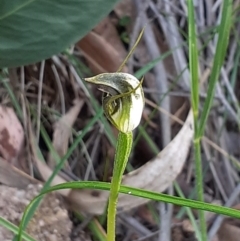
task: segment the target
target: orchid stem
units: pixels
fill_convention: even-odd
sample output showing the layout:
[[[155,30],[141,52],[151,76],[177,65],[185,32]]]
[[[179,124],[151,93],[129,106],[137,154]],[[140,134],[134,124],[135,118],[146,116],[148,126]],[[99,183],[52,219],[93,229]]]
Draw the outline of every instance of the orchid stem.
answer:
[[[108,208],[107,229],[107,241],[115,241],[115,229],[116,217],[117,209],[118,195],[122,179],[123,174],[126,167],[127,161],[128,161],[132,146],[132,132],[124,133],[123,132],[119,132],[116,149],[114,164],[113,175],[111,185],[109,200]]]

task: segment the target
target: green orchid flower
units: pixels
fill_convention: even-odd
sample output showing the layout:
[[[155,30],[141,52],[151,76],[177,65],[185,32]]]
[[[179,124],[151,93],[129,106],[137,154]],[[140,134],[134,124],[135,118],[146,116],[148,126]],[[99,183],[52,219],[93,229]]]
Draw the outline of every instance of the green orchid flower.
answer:
[[[104,92],[103,97],[103,106],[104,112],[106,116],[113,125],[120,131],[124,133],[127,133],[132,131],[139,125],[141,118],[144,106],[144,95],[142,87],[141,82],[131,74],[118,72],[116,73],[105,73],[89,78],[85,78],[86,81],[94,84],[99,85],[99,89]]]

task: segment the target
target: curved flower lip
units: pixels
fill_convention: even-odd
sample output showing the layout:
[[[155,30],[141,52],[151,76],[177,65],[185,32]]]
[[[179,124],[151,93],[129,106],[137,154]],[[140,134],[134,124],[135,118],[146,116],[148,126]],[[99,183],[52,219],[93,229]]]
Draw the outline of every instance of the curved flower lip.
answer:
[[[144,95],[143,91],[142,86],[139,80],[131,74],[118,72],[119,73],[105,73],[89,78],[84,79],[88,82],[101,86],[101,91],[108,93],[108,97],[103,98],[103,106],[104,112],[106,116],[113,125],[120,131],[124,133],[127,133],[132,131],[139,125],[141,118],[144,106]],[[109,88],[113,89],[112,93],[119,93],[113,96]]]

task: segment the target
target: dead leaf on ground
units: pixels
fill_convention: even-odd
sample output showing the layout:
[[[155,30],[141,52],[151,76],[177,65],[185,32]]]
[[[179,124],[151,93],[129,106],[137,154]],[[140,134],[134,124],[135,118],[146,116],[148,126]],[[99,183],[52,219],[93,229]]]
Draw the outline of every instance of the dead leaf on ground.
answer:
[[[225,217],[224,220],[217,233],[214,237],[218,241],[232,241],[239,240],[240,232],[240,221],[239,219],[229,218]],[[232,208],[238,210],[240,210],[240,204],[237,204],[231,207]],[[210,240],[213,241],[214,241],[214,239]]]
[[[17,117],[13,109],[9,107],[7,107],[0,105],[0,154],[4,159],[13,164],[13,163],[16,164],[16,160],[22,148],[24,139],[24,134],[22,126]]]
[[[160,50],[163,53],[165,53],[171,50],[172,49],[169,49],[168,43],[169,42],[165,41],[165,36],[157,29],[155,25],[152,24],[153,29],[154,33],[155,37],[156,35],[156,40]],[[174,60],[172,55],[170,55],[165,58],[164,57],[163,63],[166,70],[169,73],[173,76],[177,76],[178,75],[175,68]]]
[[[120,38],[116,28],[114,24],[112,22],[109,17],[107,17],[101,21],[94,29],[94,33],[95,32],[106,40],[117,52],[121,58],[122,59],[124,59],[127,54],[127,52]]]
[[[137,211],[137,213],[141,219],[142,218],[145,222],[146,221],[152,225],[156,225],[156,221],[153,216],[151,212],[147,206],[145,205],[144,205],[140,207],[139,208]]]
[[[72,132],[71,130],[73,125],[76,120],[79,113],[85,101],[78,99],[76,100],[75,101],[74,106],[63,116],[56,122],[54,126],[53,143],[53,147],[60,157],[63,157],[66,153],[68,149],[69,139]],[[51,154],[49,154],[48,159],[48,164],[51,168],[55,168],[56,162]]]
[[[225,222],[221,225],[221,226],[218,232],[218,240],[221,241],[235,241],[239,240],[240,234],[240,228],[236,226],[229,224]]]
[[[33,132],[30,128],[29,130],[29,134],[32,152],[32,157],[42,178],[44,181],[48,180],[50,176],[51,176],[53,171],[52,170],[48,165],[40,160],[37,154],[37,151],[35,143],[36,143],[36,138],[34,138]],[[51,183],[51,186],[63,183],[66,183],[66,179],[65,181],[63,178],[58,175],[56,175]],[[69,195],[70,190],[66,189],[63,189],[61,190],[56,191],[65,197]]]
[[[18,169],[12,165],[2,158],[0,158],[0,183],[4,184],[8,186],[19,188],[25,188],[30,184],[34,184],[41,183],[24,172]]]
[[[68,148],[68,144],[72,126],[74,123],[83,105],[83,100],[76,99],[73,107],[57,122],[55,126],[55,130],[53,140],[53,145],[55,149],[59,155],[61,157],[66,154]],[[30,140],[33,159],[44,181],[48,180],[52,173],[52,169],[45,163],[40,160],[37,154],[37,151],[35,143],[36,143],[36,139],[33,133],[32,128],[29,124],[28,130],[29,128],[29,136]],[[57,184],[66,183],[67,181],[58,175],[56,175],[53,180],[51,184],[52,186]],[[67,189],[63,190],[65,189],[56,191],[64,196],[68,196],[70,190]],[[50,160],[53,166],[55,164],[54,159]],[[49,158],[53,158],[50,155],[49,156]]]
[[[114,11],[119,18],[121,18],[125,16],[129,16],[129,17],[133,15],[133,1],[131,0],[123,0],[119,2],[114,9]]]
[[[184,229],[180,226],[176,226],[172,228],[172,240],[177,241],[197,241],[197,240],[195,236],[194,232],[190,232],[183,230]]]
[[[88,62],[90,69],[94,72],[92,73],[97,74],[109,72],[116,72],[119,67],[123,61],[124,57],[123,59],[121,56],[114,47],[101,36],[93,32],[91,32],[88,34],[82,39],[77,43],[77,45],[82,51],[84,56]],[[126,66],[122,71],[123,72],[127,72]]]
[[[189,219],[185,219],[184,221],[183,219],[182,226],[183,230],[187,232],[194,232],[195,230],[192,224],[192,223]]]

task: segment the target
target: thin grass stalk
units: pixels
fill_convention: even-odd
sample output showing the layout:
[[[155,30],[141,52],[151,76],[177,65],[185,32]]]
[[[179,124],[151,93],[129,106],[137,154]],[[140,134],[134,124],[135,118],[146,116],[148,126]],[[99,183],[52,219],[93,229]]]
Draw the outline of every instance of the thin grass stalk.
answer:
[[[185,209],[190,220],[193,226],[195,233],[196,236],[199,241],[201,238],[201,234],[198,227],[197,223],[191,209],[187,207],[185,207]],[[185,198],[185,197],[180,187],[176,181],[174,183],[174,187],[177,193],[181,198]]]
[[[203,110],[200,120],[199,124],[199,128],[198,137],[202,138],[205,129],[206,123],[212,104],[215,91],[215,87],[217,82],[219,78],[221,68],[223,64],[227,49],[230,32],[230,31],[232,24],[232,16],[233,12],[232,7],[232,0],[224,0],[223,2],[222,9],[222,13],[221,21],[219,27],[219,32],[216,50],[215,49],[215,54],[211,73],[209,81],[209,87],[208,85],[207,95],[206,99],[204,103]]]
[[[216,51],[214,59],[213,64],[212,70],[209,82],[209,86],[207,92],[207,97],[204,104],[202,114],[199,122],[198,115],[198,100],[199,96],[198,85],[198,61],[196,41],[196,35],[194,22],[194,13],[193,4],[192,0],[188,0],[189,22],[189,57],[190,61],[191,83],[191,96],[192,106],[194,114],[194,155],[195,163],[196,183],[198,198],[198,200],[203,201],[203,187],[202,174],[201,151],[201,139],[204,133],[206,123],[212,104],[215,88],[225,56],[228,43],[229,36],[232,20],[231,16],[232,12],[232,1],[230,0],[223,1],[221,22],[219,28],[219,33]],[[202,211],[199,213],[200,217],[200,222],[202,237],[202,241],[207,240],[206,231],[206,225],[204,215]]]
[[[191,102],[193,111],[194,121],[194,151],[195,171],[196,181],[197,197],[199,201],[204,201],[203,188],[202,164],[201,159],[201,146],[200,140],[198,136],[199,128],[198,124],[199,112],[199,84],[198,75],[199,77],[198,68],[198,51],[196,37],[196,32],[194,12],[193,4],[193,0],[188,0],[188,24],[189,46],[189,65],[191,77]],[[200,229],[201,235],[197,237],[199,241],[207,241],[207,231],[205,218],[203,210],[199,210]]]
[[[19,118],[22,120],[23,116],[21,107],[18,100],[17,99],[17,98],[12,89],[9,83],[6,79],[6,76],[1,74],[0,75],[0,79],[7,91],[9,95],[13,105]]]
[[[18,234],[19,230],[19,228],[15,225],[9,221],[4,218],[0,216],[0,226],[2,226],[9,230],[10,231],[15,234]],[[36,241],[36,240],[25,232],[23,230],[22,237],[23,237],[25,241]]]
[[[201,143],[199,138],[197,138],[197,132],[196,128],[194,131],[196,134],[194,134],[194,152],[195,166],[196,184],[197,196],[199,201],[204,201],[203,186],[202,164],[201,153]],[[198,211],[199,215],[200,225],[201,236],[201,240],[203,241],[207,241],[207,230],[205,217],[203,209]]]
[[[91,232],[94,238],[99,241],[106,241],[106,235],[101,225],[96,219],[97,218],[94,218],[90,220],[87,226],[88,228]],[[75,211],[74,214],[82,223],[84,221],[86,217],[84,215],[80,213]]]

